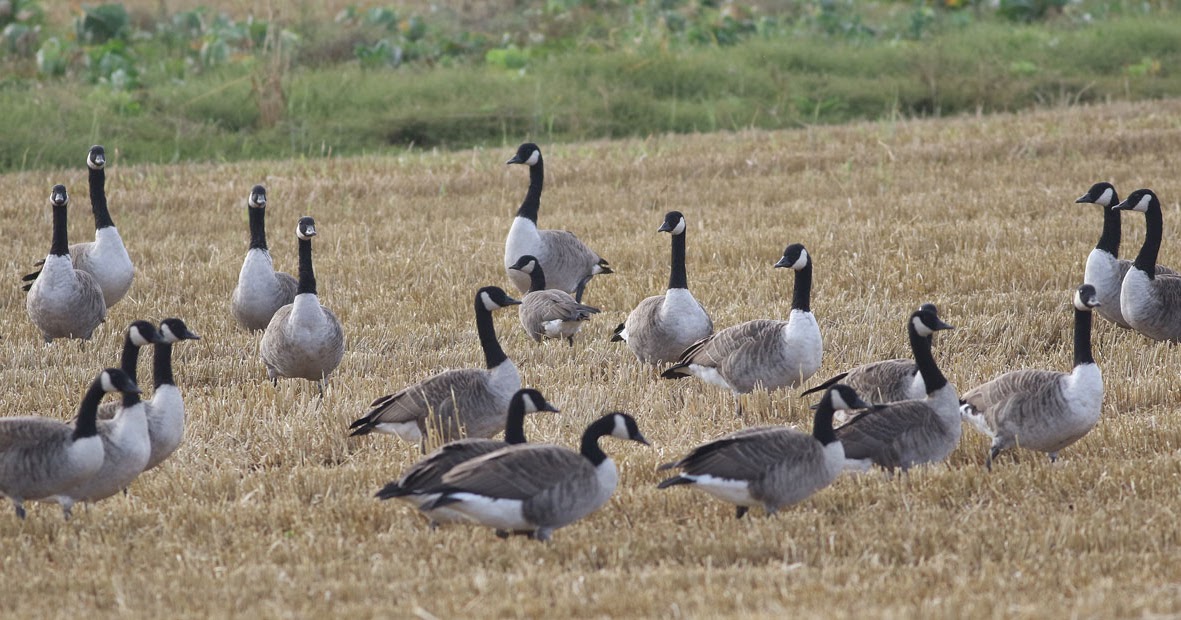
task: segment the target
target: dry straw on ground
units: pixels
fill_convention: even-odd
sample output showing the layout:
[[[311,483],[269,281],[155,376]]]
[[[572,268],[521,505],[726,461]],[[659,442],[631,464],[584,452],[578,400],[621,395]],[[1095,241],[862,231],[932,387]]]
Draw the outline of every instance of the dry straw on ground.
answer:
[[[128,494],[82,510],[66,523],[55,506],[35,505],[24,523],[0,509],[0,615],[73,617],[91,610],[146,616],[632,616],[1121,616],[1181,613],[1177,585],[1179,440],[1177,349],[1097,321],[1096,353],[1108,386],[1100,425],[1052,466],[1042,455],[1003,456],[991,474],[983,469],[986,442],[970,430],[947,466],[923,468],[905,477],[851,476],[779,516],[733,520],[733,509],[685,489],[656,490],[656,466],[703,440],[754,422],[806,425],[809,402],[790,393],[753,395],[745,422],[733,418],[730,396],[691,380],[665,382],[606,339],[636,301],[661,290],[667,278],[668,236],[655,233],[665,210],[680,209],[689,217],[689,281],[719,326],[788,313],[792,277],[770,267],[788,242],[804,242],[815,259],[814,308],[827,343],[820,379],[859,362],[905,355],[904,316],[922,302],[935,302],[957,330],[939,338],[935,356],[961,390],[1015,367],[1069,368],[1070,297],[1101,228],[1099,208],[1072,202],[1096,180],[1109,179],[1123,192],[1153,186],[1164,200],[1167,240],[1181,223],[1179,169],[1181,100],[940,121],[878,123],[785,132],[725,134],[544,147],[548,165],[541,224],[574,230],[618,270],[591,283],[586,300],[604,309],[571,348],[562,343],[533,344],[508,310],[495,318],[505,347],[527,380],[564,410],[526,422],[531,439],[572,444],[587,421],[613,407],[633,412],[654,447],[606,444],[622,467],[621,485],[608,507],[541,544],[519,538],[503,542],[484,529],[452,527],[432,531],[405,505],[375,501],[371,494],[419,456],[413,447],[386,436],[346,439],[346,428],[371,399],[443,368],[480,364],[470,298],[480,284],[508,284],[500,263],[504,235],[527,184],[526,170],[502,164],[515,148],[336,160],[138,167],[121,165],[117,138],[108,139],[110,206],[139,270],[133,289],[90,343],[41,344],[26,317],[17,278],[49,247],[48,188],[61,181],[73,190],[71,239],[90,238],[83,159],[88,144],[79,143],[77,168],[0,176],[8,285],[0,288],[1,412],[69,417],[95,370],[117,362],[121,329],[133,319],[181,316],[204,339],[176,346],[177,374],[190,410],[187,442],[170,461],[136,481]],[[349,350],[322,404],[310,382],[285,381],[272,388],[257,357],[257,337],[234,327],[227,304],[247,243],[245,199],[257,181],[269,186],[269,239],[279,267],[295,270],[295,219],[313,214],[321,230],[315,248],[321,295],[346,326]],[[1143,217],[1127,215],[1123,252],[1132,255],[1143,235]],[[1168,243],[1161,262],[1181,266],[1181,254]]]

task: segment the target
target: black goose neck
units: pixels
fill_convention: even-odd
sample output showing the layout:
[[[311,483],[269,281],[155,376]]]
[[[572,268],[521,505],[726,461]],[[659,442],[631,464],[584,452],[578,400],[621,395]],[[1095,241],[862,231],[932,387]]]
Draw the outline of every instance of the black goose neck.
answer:
[[[812,263],[810,258],[806,265],[801,269],[796,272],[793,291],[792,310],[810,311],[810,298],[812,283]]]
[[[90,168],[89,173],[89,190],[96,230],[107,227],[113,227],[114,223],[109,214],[105,192],[105,168]]]
[[[477,299],[475,311],[478,336],[485,356],[487,369],[493,369],[508,359],[498,341],[491,311],[485,308],[482,300]]]
[[[1149,279],[1154,279],[1157,260],[1163,232],[1163,217],[1159,206],[1150,206],[1145,213],[1146,225],[1146,230],[1144,242],[1134,262],[1134,266],[1145,273]]]
[[[530,292],[541,291],[546,289],[546,281],[543,268],[541,266],[539,262],[534,262],[534,266],[532,270],[529,274],[530,278]]]
[[[1103,208],[1104,214],[1103,227],[1101,235],[1095,248],[1108,253],[1117,258],[1121,241],[1121,212],[1112,207],[1108,206]]]
[[[526,438],[524,432],[524,422],[525,414],[524,403],[519,399],[514,399],[510,405],[508,412],[505,429],[504,439],[506,443],[515,445],[526,443]]]
[[[250,249],[255,249],[268,250],[265,229],[265,208],[248,207],[249,225],[251,238],[250,243]]]
[[[913,323],[913,318],[911,323],[908,327],[908,333],[913,355],[920,374],[923,379],[927,394],[931,394],[947,385],[947,381],[938,366],[933,356],[931,338],[919,335]]]
[[[95,436],[97,432],[97,413],[99,404],[105,393],[101,377],[95,380],[88,389],[81,401],[73,435],[74,440]]]
[[[687,289],[686,256],[686,244],[685,233],[671,235],[671,260],[670,273],[668,289]]]
[[[137,374],[137,368],[139,356],[139,347],[132,340],[131,334],[129,332],[125,337],[121,357],[121,364],[120,368],[134,383],[138,383]]]
[[[133,407],[141,403],[141,394],[137,392],[124,392],[122,395],[122,408],[128,408]]]
[[[67,205],[53,205],[52,209],[53,229],[50,252],[51,255],[60,256],[69,256],[69,250],[67,220]]]
[[[587,428],[581,438],[580,453],[591,462],[592,465],[596,467],[603,463],[607,458],[606,454],[601,448],[598,443],[600,437],[610,434],[614,427],[614,420],[609,416],[600,419]]]
[[[1091,336],[1092,312],[1075,308],[1074,325],[1074,366],[1095,363],[1092,354]]]
[[[153,377],[154,387],[157,389],[164,385],[175,385],[172,363],[172,353],[173,345],[170,343],[159,343],[154,345],[153,358]]]
[[[299,261],[297,294],[310,294],[315,295],[317,292],[312,257],[312,245],[310,239],[299,239],[298,244]]]
[[[824,398],[818,406],[814,414],[813,437],[822,444],[826,446],[837,440],[837,437],[833,428],[833,419],[834,411],[829,399]]]
[[[540,205],[540,198],[542,191],[544,180],[544,176],[543,161],[539,153],[538,160],[534,165],[530,166],[530,183],[524,200],[518,210],[517,217],[524,217],[536,224]]]

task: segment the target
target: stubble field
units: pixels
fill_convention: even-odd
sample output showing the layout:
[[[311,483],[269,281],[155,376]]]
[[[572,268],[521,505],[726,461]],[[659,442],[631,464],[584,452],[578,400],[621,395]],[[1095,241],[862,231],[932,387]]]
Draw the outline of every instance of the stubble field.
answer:
[[[668,237],[655,232],[667,210],[683,210],[688,220],[689,284],[720,328],[753,318],[786,318],[792,275],[771,267],[788,243],[803,242],[815,260],[813,307],[825,339],[825,364],[809,385],[858,363],[907,355],[904,316],[922,302],[933,302],[957,329],[939,337],[934,355],[961,392],[1009,369],[1070,367],[1070,296],[1102,226],[1099,207],[1073,203],[1095,180],[1110,180],[1122,193],[1152,186],[1164,204],[1166,234],[1161,263],[1181,265],[1172,241],[1180,217],[1181,100],[976,118],[543,146],[548,175],[539,222],[575,231],[618,271],[592,281],[584,301],[604,309],[574,343],[533,344],[519,328],[514,308],[495,316],[502,343],[524,378],[563,410],[526,420],[529,439],[573,445],[587,421],[615,408],[634,414],[653,447],[603,440],[622,470],[620,486],[605,509],[541,542],[498,539],[483,528],[449,527],[431,531],[409,506],[372,499],[372,493],[419,457],[416,447],[387,436],[345,437],[370,400],[445,368],[481,365],[471,307],[479,285],[509,286],[501,265],[504,236],[527,185],[527,170],[503,165],[516,148],[349,159],[164,166],[123,166],[117,136],[106,139],[110,209],[139,271],[132,289],[91,342],[42,344],[25,315],[17,278],[49,248],[48,188],[61,181],[71,189],[71,241],[93,238],[83,159],[90,143],[79,143],[76,169],[0,176],[0,210],[6,243],[0,319],[0,413],[72,417],[83,389],[100,367],[117,365],[123,328],[132,320],[180,316],[203,339],[176,346],[176,372],[189,412],[186,442],[170,460],[133,483],[129,495],[77,510],[67,523],[55,505],[34,505],[21,523],[6,504],[0,512],[0,616],[64,617],[93,612],[139,616],[647,616],[1006,617],[1175,615],[1181,613],[1179,512],[1181,352],[1096,319],[1094,351],[1107,383],[1103,417],[1097,428],[1052,465],[1039,453],[1002,457],[990,474],[983,467],[987,443],[969,429],[947,465],[920,468],[907,476],[845,476],[809,500],[768,519],[758,511],[737,522],[731,507],[684,488],[656,491],[657,465],[714,436],[760,422],[810,426],[809,400],[787,392],[751,395],[745,420],[735,419],[730,395],[692,380],[664,381],[607,337],[639,299],[662,291],[667,281]],[[294,224],[300,215],[314,215],[320,232],[313,247],[321,297],[345,325],[348,349],[322,403],[309,382],[288,380],[272,388],[257,357],[257,337],[235,327],[227,306],[247,244],[245,199],[259,181],[269,188],[268,236],[277,267],[295,272]],[[1125,214],[1123,256],[1133,256],[1143,236],[1143,217]],[[150,364],[142,360],[141,384],[150,385]]]

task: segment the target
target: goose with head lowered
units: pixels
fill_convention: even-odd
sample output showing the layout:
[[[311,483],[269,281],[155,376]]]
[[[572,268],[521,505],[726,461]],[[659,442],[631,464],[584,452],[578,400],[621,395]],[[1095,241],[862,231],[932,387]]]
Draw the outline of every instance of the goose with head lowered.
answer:
[[[583,433],[579,453],[561,446],[542,444],[518,444],[466,461],[445,474],[440,485],[427,491],[439,494],[425,509],[436,510],[445,507],[464,515],[474,521],[502,532],[526,533],[535,540],[548,541],[555,530],[580,520],[601,508],[611,497],[618,483],[618,468],[597,443],[601,437],[608,436],[648,444],[630,415],[615,411],[591,423]]]
[[[607,262],[569,231],[539,229],[537,221],[544,178],[544,164],[539,147],[531,142],[520,145],[516,154],[505,163],[510,164],[523,164],[530,168],[530,181],[526,196],[518,210],[509,231],[505,244],[504,265],[514,286],[522,293],[530,291],[530,280],[527,274],[511,269],[522,255],[533,255],[545,266],[548,286],[572,294],[580,303],[586,286],[594,275],[614,273]]]
[[[109,213],[105,190],[105,149],[97,144],[88,151],[87,164],[89,171],[89,190],[95,225],[95,241],[69,245],[69,254],[76,269],[87,272],[93,276],[101,289],[106,307],[111,308],[126,295],[133,281],[135,270],[119,233]],[[36,280],[41,272],[36,272],[25,276],[24,280]]]
[[[296,232],[299,248],[299,282],[294,302],[278,309],[272,317],[260,341],[260,356],[267,369],[268,378],[275,382],[280,377],[301,378],[318,383],[322,398],[327,379],[340,363],[344,353],[344,333],[339,321],[333,312],[321,304],[317,294],[316,280],[313,269],[311,240],[318,234],[314,219],[305,215],[298,221]]]
[[[91,478],[100,471],[104,462],[103,442],[98,433],[97,412],[102,397],[108,392],[138,393],[139,389],[120,369],[108,368],[98,374],[82,399],[75,423],[70,425],[56,419],[34,416],[0,418],[0,493],[12,501],[18,518],[25,518],[24,501],[51,498]]]
[[[926,397],[926,387],[917,362],[922,353],[912,348],[912,359],[893,359],[865,364],[839,374],[819,385],[803,392],[801,397],[825,389],[839,382],[849,386],[871,402],[880,404],[909,400],[918,400]],[[927,334],[925,338],[928,350],[933,343],[934,332],[952,328],[938,319],[938,311],[936,305],[927,303],[920,306],[919,323],[908,320],[905,325],[908,336],[920,329]],[[907,338],[911,343],[918,342],[918,338]],[[836,418],[841,421],[841,411]]]
[[[663,294],[645,298],[629,314],[626,320],[615,329],[611,341],[624,341],[641,362],[651,364],[674,363],[690,345],[713,333],[713,323],[705,309],[688,290],[686,267],[686,219],[680,211],[668,212],[657,232],[670,232],[672,245],[670,274],[667,291]]]
[[[30,286],[26,299],[26,312],[47,343],[58,338],[74,338],[89,340],[95,330],[106,318],[107,308],[100,285],[90,273],[77,269],[70,257],[67,233],[67,208],[70,200],[64,185],[57,185],[52,188],[50,199],[53,216],[53,231],[50,252],[43,262],[42,270]]]
[[[169,457],[179,446],[183,440],[185,416],[185,409],[182,395],[174,380],[172,357],[173,345],[184,340],[196,340],[201,338],[189,329],[182,319],[168,318],[161,322],[159,330],[160,338],[154,345],[153,362],[153,375],[154,391],[151,399],[145,403],[151,451],[145,471],[152,469]]]
[[[138,385],[138,375],[137,370],[140,348],[149,344],[161,342],[161,337],[155,326],[147,321],[137,320],[130,324],[125,333],[121,356],[120,369],[128,376],[130,380]],[[100,406],[98,416],[101,421],[113,418],[122,406],[118,402],[106,402]]]
[[[1131,193],[1125,201],[1116,206],[1115,210],[1129,210],[1144,213],[1146,221],[1146,232],[1143,244],[1131,267],[1123,279],[1120,295],[1120,309],[1126,322],[1136,331],[1154,340],[1181,341],[1181,276],[1160,274],[1155,270],[1163,234],[1163,219],[1160,202],[1154,191],[1147,189],[1139,189]]]
[[[821,334],[810,304],[812,281],[812,259],[802,244],[791,244],[773,267],[794,269],[795,279],[789,320],[754,320],[727,328],[703,338],[686,349],[675,364],[660,375],[670,380],[692,375],[708,383],[728,389],[734,394],[738,414],[742,411],[739,397],[758,388],[773,391],[780,388],[797,386],[812,376],[820,367],[823,351]]]
[[[726,435],[695,448],[686,457],[660,466],[660,470],[679,469],[683,472],[658,484],[659,489],[680,485],[691,485],[716,498],[737,505],[737,518],[743,517],[750,507],[762,506],[769,515],[784,507],[796,504],[831,484],[846,467],[845,452],[833,429],[833,411],[871,407],[849,386],[835,384],[826,390],[815,410],[812,434],[807,434],[787,427],[769,426],[750,428]]]
[[[986,464],[990,470],[992,462],[1000,452],[1015,446],[1047,453],[1052,461],[1056,460],[1058,452],[1082,438],[1096,425],[1100,417],[1104,390],[1102,375],[1093,358],[1091,343],[1092,309],[1101,307],[1095,287],[1085,283],[1074,292],[1074,366],[1070,373],[1056,371],[1027,369],[1008,372],[964,394],[961,409],[964,419],[992,440]]]
[[[1094,286],[1100,303],[1095,309],[1099,315],[1124,328],[1130,328],[1121,311],[1120,298],[1123,280],[1132,265],[1132,261],[1118,258],[1121,239],[1121,212],[1116,208],[1120,201],[1114,187],[1107,181],[1094,184],[1076,203],[1092,203],[1102,207],[1104,216],[1102,233],[1095,247],[1088,256],[1085,267],[1084,282]],[[1176,274],[1170,268],[1157,264],[1154,269],[1156,274]]]
[[[252,188],[247,201],[250,235],[250,245],[240,271],[237,284],[233,290],[231,302],[231,313],[240,326],[253,331],[265,330],[274,314],[279,308],[293,303],[298,287],[298,280],[289,274],[276,271],[267,245],[265,225],[267,194],[264,186],[257,185]]]
[[[519,312],[520,322],[526,333],[537,343],[544,338],[560,339],[565,338],[572,347],[573,339],[584,323],[601,310],[577,302],[570,294],[558,289],[547,289],[545,272],[539,261],[533,255],[523,255],[509,269],[529,274],[531,282],[529,292],[522,297]]]
[[[551,404],[537,390],[528,388],[517,391],[510,401],[503,441],[480,438],[464,438],[445,444],[405,471],[399,479],[384,486],[375,496],[381,500],[395,498],[409,502],[420,508],[438,498],[438,494],[427,494],[424,490],[439,486],[445,474],[459,464],[510,445],[527,443],[524,432],[524,419],[526,414],[543,411],[558,412],[557,408]],[[445,508],[423,512],[430,518],[432,526],[441,523],[467,520],[465,516]]]
[[[443,443],[466,437],[488,438],[504,428],[510,399],[521,387],[521,379],[517,368],[504,352],[497,339],[492,314],[495,310],[520,303],[497,286],[482,287],[476,292],[474,305],[477,331],[486,362],[486,369],[453,369],[442,372],[393,394],[374,399],[366,415],[350,424],[353,436],[369,434],[374,431],[397,435],[406,441],[419,443],[421,449],[425,452],[429,444]]]
[[[962,430],[962,425],[956,388],[942,374],[933,356],[930,336],[937,330],[952,329],[929,309],[923,308],[910,315],[908,331],[911,347],[927,394],[923,399],[898,401],[866,410],[835,431],[841,441],[847,458],[867,465],[874,464],[889,470],[900,468],[904,471],[915,465],[943,462],[958,445]]]

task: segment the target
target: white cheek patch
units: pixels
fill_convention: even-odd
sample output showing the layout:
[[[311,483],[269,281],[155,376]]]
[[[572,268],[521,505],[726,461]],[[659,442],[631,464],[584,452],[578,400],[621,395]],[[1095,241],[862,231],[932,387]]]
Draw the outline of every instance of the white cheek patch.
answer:
[[[488,293],[484,292],[485,293],[480,293],[480,298],[482,303],[484,307],[487,311],[492,311],[500,308],[501,306],[492,300]]]
[[[795,263],[792,264],[791,268],[797,271],[801,270],[806,267],[809,261],[809,257],[806,250],[801,250],[800,256]]]
[[[1099,205],[1107,207],[1108,206],[1112,206],[1112,202],[1113,192],[1111,188],[1107,188],[1096,201]]]
[[[179,340],[172,331],[167,324],[161,324],[160,331],[164,341],[169,343],[173,343]]]
[[[534,150],[530,156],[525,162],[527,165],[532,166],[538,163],[540,156],[540,150]]]
[[[686,222],[683,217],[679,219],[677,224],[671,232],[675,235],[679,235],[684,234],[686,227]]]
[[[834,410],[848,410],[850,408],[844,399],[843,399],[838,391],[834,390],[831,393],[831,404]]]
[[[140,347],[147,345],[149,342],[141,333],[137,326],[132,326],[129,331],[129,336],[132,343]]]
[[[101,376],[101,383],[102,387],[105,392],[112,392],[117,391],[115,387],[108,372],[104,371]]]
[[[631,434],[628,430],[626,420],[622,415],[616,414],[614,417],[614,427],[612,432],[612,436],[622,439],[631,439]]]
[[[527,412],[534,412],[538,411],[538,407],[531,397],[527,395],[522,395],[523,409]]]
[[[916,316],[911,320],[917,334],[923,337],[929,337],[934,331],[925,324],[920,317]]]
[[[1146,212],[1148,209],[1152,199],[1152,194],[1145,194],[1140,200],[1134,208],[1134,210],[1141,212]]]

